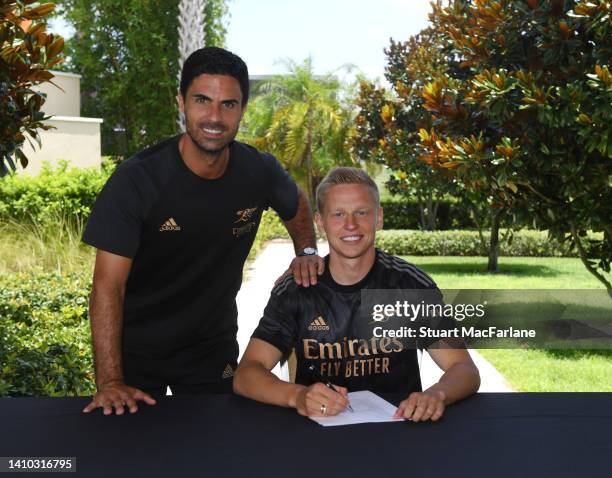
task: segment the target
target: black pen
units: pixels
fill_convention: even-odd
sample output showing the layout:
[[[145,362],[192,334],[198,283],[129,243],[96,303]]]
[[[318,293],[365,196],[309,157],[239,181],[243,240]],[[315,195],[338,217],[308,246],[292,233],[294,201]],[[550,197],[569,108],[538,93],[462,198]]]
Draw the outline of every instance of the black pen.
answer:
[[[311,364],[308,368],[317,380],[321,382],[326,386],[337,393],[340,393],[329,380],[326,379],[320,374],[315,366]],[[354,412],[353,408],[351,407],[350,402],[347,406],[347,407],[349,411]]]

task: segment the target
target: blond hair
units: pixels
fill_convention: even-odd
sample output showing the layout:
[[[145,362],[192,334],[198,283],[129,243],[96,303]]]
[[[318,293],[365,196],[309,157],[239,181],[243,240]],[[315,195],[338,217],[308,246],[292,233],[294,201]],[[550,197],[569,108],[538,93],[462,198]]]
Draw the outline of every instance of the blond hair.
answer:
[[[339,167],[331,170],[325,177],[318,186],[316,192],[316,199],[318,211],[322,212],[327,192],[333,186],[345,184],[360,184],[368,187],[371,193],[377,208],[380,204],[379,193],[377,185],[367,173],[361,169],[350,167]]]

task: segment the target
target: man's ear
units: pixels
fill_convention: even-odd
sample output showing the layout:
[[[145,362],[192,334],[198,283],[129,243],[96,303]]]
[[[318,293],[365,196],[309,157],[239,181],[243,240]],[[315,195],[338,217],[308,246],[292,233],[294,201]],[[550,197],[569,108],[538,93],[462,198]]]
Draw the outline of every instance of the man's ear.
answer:
[[[383,208],[381,207],[379,207],[377,213],[377,219],[376,230],[381,230],[383,227],[384,222],[383,213]]]
[[[323,225],[322,218],[319,212],[317,210],[314,215],[316,226],[317,224],[317,228],[320,234],[325,234],[325,230]]]
[[[178,99],[179,108],[180,112],[184,114],[184,101],[183,96],[180,92],[177,97]]]

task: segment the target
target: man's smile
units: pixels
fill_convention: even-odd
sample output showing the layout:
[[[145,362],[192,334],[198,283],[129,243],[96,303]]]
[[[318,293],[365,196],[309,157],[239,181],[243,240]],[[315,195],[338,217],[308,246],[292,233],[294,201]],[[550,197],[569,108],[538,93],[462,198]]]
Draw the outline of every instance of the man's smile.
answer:
[[[220,137],[224,134],[225,130],[224,128],[214,127],[202,127],[201,130],[208,136],[216,137]]]
[[[363,235],[358,235],[352,234],[354,235],[343,236],[339,238],[343,241],[343,242],[351,244],[352,243],[356,243],[360,241],[362,239]]]

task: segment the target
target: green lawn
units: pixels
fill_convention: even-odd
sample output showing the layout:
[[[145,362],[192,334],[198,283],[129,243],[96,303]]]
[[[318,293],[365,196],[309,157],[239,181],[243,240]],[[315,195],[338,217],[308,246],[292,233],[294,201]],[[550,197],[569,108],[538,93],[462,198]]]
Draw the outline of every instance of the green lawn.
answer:
[[[486,273],[487,258],[483,257],[412,256],[402,257],[426,271],[435,281],[441,289],[473,288],[480,289],[604,289],[603,285],[588,272],[580,260],[576,258],[565,258],[505,257],[499,258],[499,266],[500,272],[493,274]]]
[[[578,258],[540,258],[500,257],[500,272],[496,274],[485,273],[487,259],[483,257],[469,257],[409,256],[403,258],[417,265],[431,275],[441,289],[473,288],[484,289],[586,289],[591,288],[604,289],[603,285],[588,273]],[[512,349],[484,349],[479,351],[488,361],[492,363],[516,390],[534,392],[540,391],[583,392],[605,391],[612,392],[612,350],[534,350]]]
[[[612,350],[554,350],[486,349],[479,351],[506,379],[516,390],[534,392],[612,392]]]

